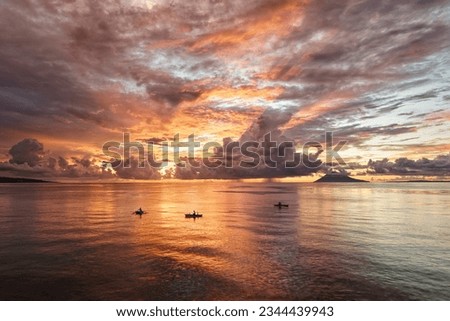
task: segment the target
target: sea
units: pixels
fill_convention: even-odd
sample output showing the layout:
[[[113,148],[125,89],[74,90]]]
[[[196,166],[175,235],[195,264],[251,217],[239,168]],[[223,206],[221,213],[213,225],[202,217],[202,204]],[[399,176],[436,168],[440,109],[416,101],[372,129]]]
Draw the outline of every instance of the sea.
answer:
[[[0,184],[0,300],[171,300],[450,300],[450,183],[298,183],[230,181],[198,181],[139,183],[36,183]],[[186,219],[184,214],[194,210],[203,214],[202,218]],[[140,207],[147,212],[143,215],[135,215],[134,211]],[[273,205],[280,201],[289,207],[278,208]]]

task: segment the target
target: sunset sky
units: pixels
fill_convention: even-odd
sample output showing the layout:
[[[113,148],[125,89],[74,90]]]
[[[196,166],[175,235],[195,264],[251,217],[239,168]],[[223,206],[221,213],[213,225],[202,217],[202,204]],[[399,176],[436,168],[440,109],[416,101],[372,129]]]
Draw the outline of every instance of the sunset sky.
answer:
[[[259,141],[267,131],[302,144],[310,140],[323,141],[325,131],[332,131],[336,139],[349,141],[340,155],[349,163],[358,163],[356,170],[363,173],[372,159],[370,172],[379,174],[450,175],[450,1],[428,0],[369,1],[195,0],[114,0],[99,1],[77,0],[1,0],[0,8],[0,176],[156,178],[155,173],[145,169],[122,175],[114,172],[101,173],[102,145],[108,141],[122,141],[123,132],[129,132],[133,140],[168,141],[178,133],[183,141],[193,133],[200,142],[251,139]]]

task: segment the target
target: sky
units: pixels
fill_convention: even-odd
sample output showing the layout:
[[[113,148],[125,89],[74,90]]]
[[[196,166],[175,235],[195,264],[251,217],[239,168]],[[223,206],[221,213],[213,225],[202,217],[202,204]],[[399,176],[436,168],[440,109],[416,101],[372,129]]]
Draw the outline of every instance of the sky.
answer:
[[[171,143],[177,133],[182,141],[193,133],[200,143],[232,141],[262,141],[264,134],[271,132],[276,141],[293,141],[298,146],[311,141],[324,142],[325,132],[332,132],[335,140],[348,142],[338,154],[347,162],[346,171],[361,175],[407,175],[450,176],[450,1],[430,0],[367,1],[199,0],[117,0],[113,1],[63,0],[0,0],[0,176],[124,178],[128,179],[274,177],[311,175],[328,168],[322,152],[312,155],[323,163],[321,168],[289,170],[260,167],[248,169],[207,169],[177,168],[170,158],[167,167],[160,169],[143,166],[136,157],[123,160],[129,167],[114,169],[102,166],[108,159],[102,151],[103,143],[112,141],[123,142],[123,133],[129,133],[132,141],[149,142],[158,148],[162,142]]]

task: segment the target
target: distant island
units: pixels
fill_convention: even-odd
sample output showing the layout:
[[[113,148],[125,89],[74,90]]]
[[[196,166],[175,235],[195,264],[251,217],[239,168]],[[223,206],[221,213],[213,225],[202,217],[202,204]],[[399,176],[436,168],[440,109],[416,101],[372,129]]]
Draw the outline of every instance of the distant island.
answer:
[[[409,183],[446,183],[450,182],[450,180],[399,180],[397,181],[390,181],[392,182]]]
[[[368,183],[368,181],[352,178],[347,175],[339,173],[329,173],[314,182],[317,183]]]
[[[26,178],[20,178],[4,177],[0,177],[0,183],[51,183],[53,182],[43,180]]]

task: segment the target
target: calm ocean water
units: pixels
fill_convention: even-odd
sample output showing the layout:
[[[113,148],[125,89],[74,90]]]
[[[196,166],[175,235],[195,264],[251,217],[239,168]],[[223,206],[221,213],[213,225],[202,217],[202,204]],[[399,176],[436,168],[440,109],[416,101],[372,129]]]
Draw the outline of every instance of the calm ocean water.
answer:
[[[408,183],[338,184],[215,182],[196,181],[192,182],[133,184],[0,184],[0,300],[405,300],[450,300],[450,183]],[[195,209],[203,213],[204,217],[196,220],[185,219],[183,214]],[[141,217],[132,215],[131,211],[140,207],[149,212]],[[290,203],[289,208],[279,209],[272,205],[279,201]]]

